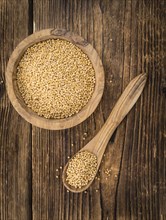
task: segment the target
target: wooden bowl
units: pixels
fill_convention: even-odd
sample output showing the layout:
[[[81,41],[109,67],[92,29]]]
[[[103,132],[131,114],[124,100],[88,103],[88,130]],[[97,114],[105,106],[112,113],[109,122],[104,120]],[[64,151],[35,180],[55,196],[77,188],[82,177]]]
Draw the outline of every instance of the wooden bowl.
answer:
[[[103,93],[104,87],[104,72],[103,68],[102,63],[95,49],[85,40],[83,38],[64,29],[45,29],[47,30],[42,30],[31,35],[24,39],[16,48],[12,54],[10,58],[7,66],[6,75],[6,85],[9,98],[12,104],[18,113],[26,120],[32,124],[36,126],[41,128],[53,130],[57,130],[69,128],[77,125],[82,122],[86,119],[93,113],[100,101]],[[16,72],[18,64],[20,60],[27,48],[38,42],[48,39],[63,39],[71,42],[78,47],[88,56],[91,61],[95,71],[95,78],[96,80],[94,92],[91,98],[87,104],[76,114],[67,118],[61,119],[47,119],[43,117],[39,116],[33,111],[27,107],[18,89],[16,79]]]

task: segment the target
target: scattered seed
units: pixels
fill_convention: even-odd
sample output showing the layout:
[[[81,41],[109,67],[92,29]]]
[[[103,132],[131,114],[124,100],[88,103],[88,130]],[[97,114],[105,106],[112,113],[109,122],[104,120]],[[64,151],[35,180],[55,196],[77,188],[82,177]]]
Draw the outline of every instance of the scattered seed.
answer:
[[[108,177],[109,177],[112,170],[113,169],[109,169],[107,168],[104,172],[107,176]]]
[[[56,171],[59,171],[57,168]]]
[[[58,178],[58,176],[55,177]]]
[[[62,166],[60,166],[60,169],[62,169]]]

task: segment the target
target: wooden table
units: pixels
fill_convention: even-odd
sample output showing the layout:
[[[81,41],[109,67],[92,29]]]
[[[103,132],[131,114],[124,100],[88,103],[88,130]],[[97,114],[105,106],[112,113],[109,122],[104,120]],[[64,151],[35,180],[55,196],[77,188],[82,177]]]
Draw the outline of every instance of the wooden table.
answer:
[[[0,220],[7,220],[59,220],[67,219],[74,220],[94,220],[109,219],[113,220],[134,219],[161,220],[166,219],[166,170],[164,140],[166,136],[166,120],[165,108],[166,80],[164,74],[164,52],[163,48],[164,34],[164,0],[82,0],[0,0],[0,42],[1,48],[0,65],[1,69],[0,76],[0,199]],[[84,122],[73,128],[60,131],[51,131],[37,128],[29,124],[18,115],[11,105],[6,93],[4,73],[10,55],[19,42],[32,33],[38,30],[52,27],[65,28],[81,35],[93,45],[101,57],[105,71],[105,89],[102,101],[94,113]],[[68,192],[63,186],[61,176],[63,167],[70,157],[94,137],[104,123],[118,98],[130,80],[142,72],[146,72],[149,76],[144,92],[136,105],[118,128],[108,144],[98,177],[86,192],[79,194]]]

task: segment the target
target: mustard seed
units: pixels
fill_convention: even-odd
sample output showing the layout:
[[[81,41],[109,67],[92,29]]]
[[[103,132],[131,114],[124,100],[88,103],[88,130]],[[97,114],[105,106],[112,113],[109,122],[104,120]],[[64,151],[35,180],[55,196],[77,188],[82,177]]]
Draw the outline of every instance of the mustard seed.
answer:
[[[70,185],[76,188],[82,188],[82,187],[87,185],[95,176],[96,175],[97,163],[97,156],[92,153],[88,151],[82,151],[75,155],[69,162],[66,172],[67,175],[66,180],[68,183]]]
[[[60,119],[69,117],[79,112],[88,102],[93,95],[95,84],[95,72],[92,64],[87,55],[79,48],[70,42],[59,39],[50,39],[35,44],[28,48],[23,55],[17,67],[16,78],[19,91],[26,105],[40,116],[47,118],[53,118]]]

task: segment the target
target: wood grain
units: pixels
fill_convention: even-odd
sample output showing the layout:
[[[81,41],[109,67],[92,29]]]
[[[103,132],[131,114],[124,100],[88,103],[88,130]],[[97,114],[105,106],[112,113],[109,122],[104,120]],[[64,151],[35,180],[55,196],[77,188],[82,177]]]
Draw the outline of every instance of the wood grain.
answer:
[[[1,23],[0,34],[1,38],[0,43],[1,52],[0,61],[0,82],[1,80],[0,89],[0,219],[5,220],[14,220],[31,219],[31,197],[32,193],[31,188],[31,172],[32,174],[31,165],[31,126],[18,115],[12,107],[7,96],[5,85],[5,72],[8,59],[16,45],[28,35],[28,24],[29,20],[28,15],[28,1],[24,0],[19,3],[18,1],[6,1],[2,0],[0,3],[0,25]]]
[[[50,131],[33,127],[31,132],[31,128],[28,123],[21,119],[11,106],[7,97],[4,83],[0,84],[0,199],[0,219],[5,220],[25,219],[44,220],[90,220],[113,220],[130,219],[161,220],[166,219],[166,164],[165,160],[166,104],[165,100],[166,82],[164,67],[164,38],[165,0],[159,0],[131,0],[120,1],[114,0],[34,0],[12,1],[2,0],[0,4],[0,20],[2,28],[0,30],[1,42],[1,68],[0,77],[4,82],[4,73],[9,56],[16,45],[32,31],[32,26],[34,32],[46,28],[64,28],[79,34],[94,46],[102,60],[106,77],[104,95],[100,104],[92,116],[81,124],[72,129],[57,131]],[[115,133],[108,144],[98,177],[87,192],[78,195],[66,191],[62,184],[60,166],[64,166],[68,160],[68,156],[72,156],[95,136],[108,117],[117,99],[130,80],[142,72],[146,72],[149,76],[142,97]],[[106,168],[111,170],[109,177],[105,172]],[[31,137],[32,139],[32,158],[31,155]]]
[[[133,111],[129,115],[127,119],[120,127],[115,136],[111,141],[107,149],[106,154],[101,167],[100,180],[95,182],[90,189],[87,194],[74,195],[65,191],[60,184],[59,196],[56,200],[61,202],[59,219],[119,219],[142,218],[157,219],[162,212],[156,209],[154,217],[149,210],[154,210],[155,204],[159,204],[159,199],[154,200],[154,195],[151,191],[151,200],[142,193],[146,187],[152,186],[153,182],[150,176],[151,172],[159,172],[156,166],[153,171],[150,167],[154,162],[153,160],[149,161],[148,157],[145,157],[146,153],[151,154],[151,148],[149,144],[153,141],[153,136],[149,135],[148,124],[153,126],[154,131],[157,130],[155,119],[151,122],[149,113],[154,114],[151,106],[154,105],[152,99],[160,83],[159,79],[162,75],[151,67],[156,64],[155,57],[150,54],[149,48],[153,45],[155,40],[153,35],[158,35],[154,25],[160,22],[154,19],[150,24],[152,16],[149,10],[153,10],[153,16],[161,13],[161,8],[157,7],[156,2],[149,4],[143,1],[75,1],[51,1],[47,4],[43,0],[44,8],[38,0],[34,8],[36,17],[34,17],[37,29],[53,26],[56,27],[64,27],[76,32],[86,38],[94,46],[101,57],[103,62],[106,75],[106,84],[105,93],[101,104],[93,115],[88,120],[73,130],[69,130],[62,134],[58,133],[54,133],[54,140],[48,139],[51,143],[59,140],[61,135],[63,135],[65,149],[61,144],[62,151],[58,156],[63,166],[67,160],[67,155],[71,156],[94,136],[103,124],[124,87],[128,84],[129,80],[141,72],[148,72],[148,85],[141,100],[137,104]],[[50,10],[53,16],[48,20],[43,22],[38,19],[41,10],[45,18]],[[88,137],[84,142],[81,140],[84,132],[84,128],[87,128]],[[108,179],[104,172],[107,167],[112,169],[111,175]],[[76,141],[76,145],[74,149],[71,145],[70,137]],[[158,108],[157,115],[163,115],[163,110]],[[35,193],[34,197],[41,201],[40,194]],[[158,96],[163,104],[163,94],[159,93]],[[37,134],[39,139],[44,135],[43,131]],[[44,213],[49,215],[48,206],[46,206]],[[148,176],[145,172],[146,165],[149,170]],[[146,202],[149,213],[144,210]],[[37,188],[42,189],[46,184],[42,184]],[[147,62],[147,57],[151,57],[151,63]],[[38,164],[40,160],[36,161],[34,157],[33,163]],[[37,213],[34,208],[35,219],[38,217]],[[49,145],[49,152],[53,147]],[[87,209],[86,214],[82,213]],[[151,38],[149,42],[147,36]],[[160,38],[160,45],[162,43]],[[64,203],[64,197],[66,202]],[[47,135],[49,136],[48,130]]]

